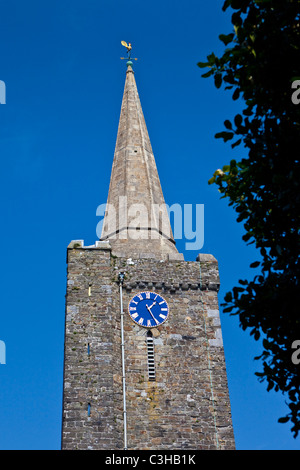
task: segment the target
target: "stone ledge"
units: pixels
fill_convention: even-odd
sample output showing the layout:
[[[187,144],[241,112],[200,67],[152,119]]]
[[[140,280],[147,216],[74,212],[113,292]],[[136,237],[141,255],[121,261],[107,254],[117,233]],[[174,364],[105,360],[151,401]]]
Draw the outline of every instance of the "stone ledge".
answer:
[[[111,251],[111,246],[109,242],[110,241],[97,241],[95,242],[96,248],[103,249],[110,249]]]
[[[209,282],[200,284],[201,283],[176,283],[160,282],[141,280],[136,281],[130,281],[124,282],[123,286],[128,292],[134,289],[149,290],[155,289],[156,290],[162,290],[170,292],[170,293],[178,291],[198,290],[206,291],[204,290],[209,290],[218,292],[219,288],[219,284]]]
[[[170,253],[168,257],[169,259],[169,261],[184,261],[184,255],[181,253]]]
[[[212,262],[217,263],[217,261],[215,257],[213,255],[209,254],[199,253],[196,259],[196,261],[201,262]]]
[[[69,243],[68,248],[68,249],[81,248],[84,246],[84,240],[73,240]]]
[[[112,255],[118,258],[126,258],[135,259],[151,259],[161,261],[184,261],[184,255],[181,253],[164,253],[146,252],[134,253],[128,254],[128,252],[114,251],[112,251]]]
[[[145,253],[132,254],[133,259],[155,259],[163,261],[184,261],[184,255],[181,253],[167,253],[162,255],[149,252],[143,252]],[[99,241],[101,240],[96,241],[94,245],[90,245],[86,246],[84,244],[84,240],[72,240],[69,244],[67,248],[70,249],[93,249],[108,250],[112,250],[111,246],[109,241]],[[112,251],[112,255],[119,258],[129,258],[128,253],[122,252]]]
[[[109,242],[107,241],[96,241],[94,245],[90,245],[86,246],[84,244],[84,240],[72,240],[69,244],[67,248],[70,249],[74,249],[78,248],[83,249],[94,249],[107,250],[111,250],[111,247]]]

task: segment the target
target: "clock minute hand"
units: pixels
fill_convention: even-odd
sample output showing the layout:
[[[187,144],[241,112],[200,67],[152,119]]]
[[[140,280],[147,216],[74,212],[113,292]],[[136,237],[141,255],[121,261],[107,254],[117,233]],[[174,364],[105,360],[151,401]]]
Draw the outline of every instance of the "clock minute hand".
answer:
[[[151,308],[153,305],[152,303],[152,306],[150,307],[146,304],[146,306],[150,314],[156,323],[156,324],[160,324],[159,323],[152,313],[151,310]]]

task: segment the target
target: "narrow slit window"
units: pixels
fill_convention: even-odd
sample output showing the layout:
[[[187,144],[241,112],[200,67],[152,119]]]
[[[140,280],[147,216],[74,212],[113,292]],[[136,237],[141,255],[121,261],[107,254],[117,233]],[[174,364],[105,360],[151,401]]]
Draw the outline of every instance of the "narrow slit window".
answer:
[[[88,403],[87,414],[88,417],[90,417],[91,411],[91,405],[92,404]]]
[[[148,380],[151,381],[155,381],[156,379],[155,367],[154,354],[154,344],[153,337],[151,331],[148,331],[147,336],[147,356],[148,362],[147,360],[148,366]]]

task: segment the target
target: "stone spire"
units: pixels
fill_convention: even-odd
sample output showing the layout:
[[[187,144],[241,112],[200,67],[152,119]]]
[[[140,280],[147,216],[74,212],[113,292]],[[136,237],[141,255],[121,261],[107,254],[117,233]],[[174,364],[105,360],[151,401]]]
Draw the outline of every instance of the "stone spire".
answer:
[[[140,101],[136,84],[131,59],[127,63],[126,78],[113,163],[107,203],[107,207],[100,241],[109,241],[114,254],[118,256],[138,257],[146,255],[161,259],[183,259],[176,249],[154,157]]]

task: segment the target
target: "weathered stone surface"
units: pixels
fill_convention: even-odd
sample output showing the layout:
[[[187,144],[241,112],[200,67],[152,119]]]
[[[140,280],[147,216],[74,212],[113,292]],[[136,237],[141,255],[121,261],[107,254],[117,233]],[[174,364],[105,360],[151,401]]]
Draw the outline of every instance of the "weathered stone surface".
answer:
[[[224,354],[222,345],[217,296],[216,290],[210,290],[210,278],[219,279],[216,261],[195,262],[175,261],[162,262],[149,258],[120,258],[113,257],[109,249],[68,249],[68,272],[65,343],[64,390],[64,407],[62,449],[123,449],[123,411],[120,316],[118,272],[126,272],[123,290],[126,384],[128,449],[233,449],[234,445]],[[170,308],[169,318],[164,324],[153,330],[156,381],[148,381],[146,334],[148,330],[133,323],[127,312],[127,305],[132,295],[143,290],[153,290],[164,296]],[[206,280],[203,285],[201,277]]]
[[[101,237],[101,240],[110,240],[114,256],[131,256],[140,257],[167,258],[169,254],[178,254],[174,240],[151,144],[146,125],[132,68],[129,66],[127,70],[117,137],[107,203],[108,209],[105,215]],[[139,233],[135,229],[136,225],[134,221],[139,218]]]

